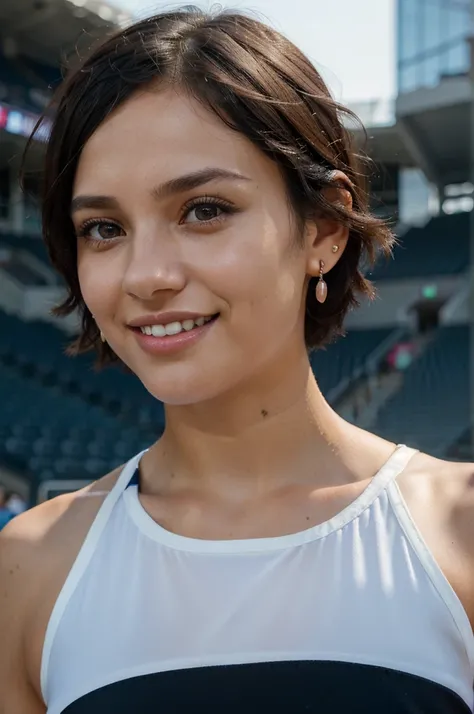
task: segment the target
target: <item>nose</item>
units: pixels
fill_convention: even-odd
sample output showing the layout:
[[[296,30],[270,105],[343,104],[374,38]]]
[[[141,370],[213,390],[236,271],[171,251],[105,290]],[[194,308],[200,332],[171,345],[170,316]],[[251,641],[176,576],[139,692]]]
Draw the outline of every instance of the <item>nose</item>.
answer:
[[[129,245],[126,268],[123,278],[123,289],[127,294],[142,300],[148,300],[155,296],[157,292],[166,291],[180,292],[186,285],[186,277],[184,266],[178,247],[173,239],[158,234],[156,229],[142,234],[137,233]]]

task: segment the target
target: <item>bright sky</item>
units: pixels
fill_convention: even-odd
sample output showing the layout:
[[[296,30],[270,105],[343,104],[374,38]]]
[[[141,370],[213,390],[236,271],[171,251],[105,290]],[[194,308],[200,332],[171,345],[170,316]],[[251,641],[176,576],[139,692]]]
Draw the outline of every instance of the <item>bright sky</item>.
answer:
[[[336,97],[345,101],[354,101],[392,97],[395,93],[395,0],[221,0],[220,6],[248,10],[258,14],[261,18],[281,31],[310,56],[329,84]],[[114,4],[142,17],[164,9],[171,10],[186,2],[172,3],[161,0],[110,0]],[[195,0],[194,4],[206,8],[215,5],[211,0]]]

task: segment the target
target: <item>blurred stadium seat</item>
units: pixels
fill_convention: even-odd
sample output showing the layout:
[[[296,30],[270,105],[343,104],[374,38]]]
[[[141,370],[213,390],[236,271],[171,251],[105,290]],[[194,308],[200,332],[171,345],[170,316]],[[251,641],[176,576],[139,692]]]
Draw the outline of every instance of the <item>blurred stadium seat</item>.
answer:
[[[348,332],[346,336],[339,338],[335,343],[330,345],[325,349],[319,350],[312,355],[311,362],[314,372],[317,377],[320,388],[324,395],[332,401],[331,398],[335,391],[358,373],[376,349],[385,342],[392,332],[391,328],[379,328],[381,329],[353,330]]]
[[[17,235],[10,233],[0,231],[0,248],[8,248],[16,252],[25,251],[36,257],[39,260],[43,262],[46,266],[50,266],[50,263],[45,246],[39,235],[28,235],[24,233]]]
[[[23,376],[13,367],[0,365],[0,460],[11,468],[16,469],[39,481],[48,478],[94,478],[119,464],[127,454],[148,447],[156,437],[156,433],[129,421],[116,418],[99,406],[89,403],[78,395],[66,394],[57,387],[45,385],[28,376]]]
[[[467,269],[469,262],[469,213],[459,213],[451,216],[445,215],[433,217],[423,228],[415,227],[407,231],[399,241],[393,252],[393,258],[380,260],[370,277],[374,281],[416,278],[421,278],[459,274]]]
[[[387,401],[378,415],[377,432],[382,436],[395,439],[400,443],[408,443],[419,449],[440,457],[445,456],[450,447],[462,437],[469,423],[469,390],[465,388],[469,383],[469,330],[467,326],[441,327],[433,336],[422,355],[411,366],[406,372],[404,381],[399,391]]]

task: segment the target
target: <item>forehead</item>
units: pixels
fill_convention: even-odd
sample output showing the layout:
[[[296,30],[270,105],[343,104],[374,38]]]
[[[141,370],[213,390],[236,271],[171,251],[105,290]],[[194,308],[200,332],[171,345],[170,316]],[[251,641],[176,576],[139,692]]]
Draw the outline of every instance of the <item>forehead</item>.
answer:
[[[168,88],[161,90],[149,89],[136,94],[122,105],[101,124],[85,145],[81,155],[75,181],[75,192],[91,191],[94,185],[107,181],[113,183],[126,177],[131,181],[163,180],[211,166],[235,171],[259,180],[277,177],[277,167],[243,135],[231,129],[211,111],[183,93]]]

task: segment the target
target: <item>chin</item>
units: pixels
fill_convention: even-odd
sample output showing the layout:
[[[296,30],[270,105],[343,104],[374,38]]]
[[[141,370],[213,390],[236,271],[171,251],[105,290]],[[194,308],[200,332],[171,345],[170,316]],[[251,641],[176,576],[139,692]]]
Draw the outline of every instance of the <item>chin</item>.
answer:
[[[180,374],[170,374],[171,370],[160,370],[160,375],[141,374],[137,375],[144,386],[152,396],[166,405],[175,406],[182,406],[193,405],[213,399],[229,389],[229,384],[223,384],[208,370],[185,374],[179,369]]]

